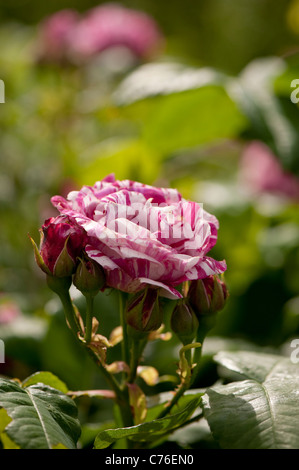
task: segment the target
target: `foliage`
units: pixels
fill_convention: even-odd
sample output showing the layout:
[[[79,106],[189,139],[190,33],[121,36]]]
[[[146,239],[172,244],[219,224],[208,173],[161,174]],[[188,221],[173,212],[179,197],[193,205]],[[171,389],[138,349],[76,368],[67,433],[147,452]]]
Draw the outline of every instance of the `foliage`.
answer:
[[[80,432],[80,427],[77,417],[77,410],[74,402],[64,394],[53,388],[43,383],[21,386],[15,382],[4,379],[1,379],[0,388],[0,403],[3,410],[6,410],[9,421],[2,412],[2,418],[6,419],[6,423],[2,429],[1,438],[5,448],[10,448],[12,443],[20,448],[27,449],[34,449],[75,448]],[[43,375],[43,379],[47,378]]]
[[[214,359],[220,364],[239,375],[239,380],[209,388],[203,399],[203,409],[215,438],[219,441],[222,448],[265,449],[293,449],[299,446],[297,428],[298,410],[297,412],[298,367],[287,358],[274,355],[260,353],[239,351],[238,353],[218,353]]]
[[[38,63],[36,56],[36,22],[44,15],[39,4],[29,20],[29,11],[14,13],[22,22],[9,21],[14,7],[5,6],[6,21],[0,25],[1,54],[0,73],[5,85],[5,104],[0,104],[1,139],[0,144],[0,208],[1,220],[0,243],[0,338],[5,343],[5,363],[0,365],[0,437],[3,448],[90,448],[121,447],[125,441],[136,448],[174,445],[178,448],[298,448],[298,366],[290,360],[292,339],[299,335],[299,227],[298,202],[279,191],[249,192],[241,180],[242,157],[248,142],[259,141],[267,145],[284,171],[299,178],[298,103],[291,102],[291,81],[299,77],[298,56],[291,48],[283,57],[277,44],[280,37],[285,48],[291,44],[297,47],[298,36],[284,25],[278,36],[276,27],[287,14],[290,2],[282,2],[274,8],[264,35],[262,26],[253,40],[252,24],[263,24],[260,13],[270,7],[268,1],[254,2],[249,17],[244,12],[246,1],[236,10],[235,2],[202,2],[195,15],[185,12],[191,24],[184,38],[175,35],[185,27],[174,24],[180,2],[174,2],[172,15],[166,18],[163,5],[156,8],[156,13],[169,36],[166,52],[152,61],[120,69],[102,57],[81,67]],[[169,338],[172,302],[165,300],[164,330],[145,348],[142,366],[152,366],[151,373],[138,375],[137,384],[146,396],[146,420],[127,428],[122,426],[103,378],[67,328],[59,300],[47,288],[44,276],[35,265],[28,233],[37,240],[37,229],[46,218],[57,214],[49,202],[51,196],[92,184],[113,171],[118,179],[130,179],[160,186],[175,187],[186,197],[203,203],[220,221],[219,239],[213,253],[217,259],[227,259],[226,281],[230,295],[226,307],[218,316],[217,323],[205,340],[196,381],[166,417],[159,417],[179,383],[177,371],[180,345],[176,337]],[[111,292],[96,295],[94,308],[101,334],[107,337],[119,324],[117,295]],[[226,32],[221,14],[232,10],[233,40],[225,42]],[[108,364],[116,363],[121,347],[118,341],[107,352]],[[71,293],[75,305],[84,312],[84,297],[74,288]],[[202,39],[209,37],[208,47],[197,46],[195,29]],[[197,26],[203,10],[207,15],[207,23]],[[236,55],[228,53],[233,42]],[[144,7],[150,10],[149,2],[144,1]]]

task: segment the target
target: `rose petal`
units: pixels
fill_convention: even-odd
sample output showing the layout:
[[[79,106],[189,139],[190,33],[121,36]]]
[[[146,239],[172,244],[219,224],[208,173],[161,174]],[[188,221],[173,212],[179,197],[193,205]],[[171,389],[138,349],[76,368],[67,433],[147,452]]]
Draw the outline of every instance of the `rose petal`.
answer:
[[[72,218],[87,234],[85,249],[88,255],[102,266],[106,275],[106,285],[130,293],[136,292],[148,285],[157,286],[163,295],[178,298],[182,296],[175,287],[187,280],[202,279],[213,274],[218,274],[227,270],[225,261],[220,262],[206,256],[216,242],[219,225],[216,217],[206,212],[200,204],[183,199],[175,189],[158,188],[128,180],[115,180],[114,175],[109,175],[104,180],[97,182],[92,186],[85,186],[79,191],[71,192],[66,199],[58,196],[52,198],[52,202],[62,214]]]

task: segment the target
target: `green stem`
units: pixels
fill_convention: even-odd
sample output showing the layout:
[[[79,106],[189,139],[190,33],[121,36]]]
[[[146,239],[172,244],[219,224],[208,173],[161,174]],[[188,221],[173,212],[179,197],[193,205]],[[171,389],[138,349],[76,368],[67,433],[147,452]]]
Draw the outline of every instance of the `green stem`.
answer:
[[[93,308],[94,300],[94,296],[90,295],[91,294],[87,294],[85,295],[86,301],[86,316],[85,335],[85,340],[87,344],[91,341],[92,329]]]
[[[115,393],[116,397],[116,403],[122,423],[122,426],[125,427],[133,426],[134,422],[129,403],[128,391],[127,388],[123,390],[120,387],[118,383],[115,379],[106,369],[99,361],[98,363],[99,367],[103,375],[107,382]]]
[[[134,425],[134,421],[131,409],[129,402],[129,392],[127,387],[122,391],[123,395],[123,400],[119,403],[120,411],[122,418],[123,426],[125,427],[132,426]]]
[[[86,326],[85,341],[80,340],[78,333],[82,336],[83,333],[77,317],[74,304],[73,304],[69,294],[69,288],[71,283],[71,279],[59,279],[49,275],[47,281],[49,286],[59,297],[62,303],[66,319],[69,326],[76,339],[84,346],[91,358],[95,361],[107,383],[114,392],[116,397],[116,404],[118,407],[124,426],[131,426],[134,424],[130,406],[127,387],[123,390],[112,374],[107,371],[96,351],[90,348],[88,343],[90,342],[92,330],[93,297],[88,295],[86,297],[87,306],[86,307]],[[121,308],[122,315],[121,313],[122,322],[124,322],[124,317],[123,308]],[[127,341],[125,350],[128,355]]]
[[[47,283],[50,289],[58,295],[62,303],[64,310],[66,319],[69,326],[76,338],[77,334],[81,330],[76,314],[75,309],[70,297],[69,290],[72,283],[72,277],[64,277],[60,278],[52,275],[47,275],[46,280],[47,278]]]
[[[114,413],[115,423],[118,428],[128,427],[134,425],[132,416],[130,408],[127,401],[124,405],[124,406],[120,403],[116,403],[116,404],[114,408]],[[134,446],[134,442],[126,438],[123,438],[118,441],[118,444],[117,449],[129,449],[133,447]]]
[[[192,386],[198,375],[201,366],[201,362],[202,348],[204,340],[207,334],[210,330],[215,324],[216,315],[210,315],[206,317],[202,317],[197,331],[196,342],[201,344],[201,346],[197,347],[194,351],[192,363],[196,365],[192,372],[190,379],[182,383],[175,394],[173,398],[159,415],[158,418],[162,418],[166,416],[171,410],[185,392]],[[189,363],[190,357],[186,356]],[[185,352],[188,353],[188,351]]]
[[[191,349],[187,350],[185,352],[185,357],[188,362],[188,363],[191,368],[192,364],[192,358]]]
[[[89,354],[97,364],[102,374],[115,393],[118,399],[123,399],[122,393],[118,384],[115,379],[106,369],[103,365],[97,354],[93,350],[88,347],[88,343],[84,343],[80,342],[80,344],[85,346]],[[76,320],[76,316],[73,304],[70,297],[68,292],[61,295],[60,293],[60,298],[62,302],[67,320],[70,325],[72,331],[78,340],[77,332],[81,330],[80,329]]]
[[[128,379],[128,383],[132,383],[134,382],[136,378],[137,370],[140,360],[142,354],[145,347],[147,343],[147,340],[148,334],[145,339],[141,339],[133,338],[131,340],[131,352],[130,369],[130,373]]]
[[[119,308],[120,322],[122,329],[123,334],[122,347],[122,359],[125,363],[129,365],[129,349],[128,340],[127,327],[125,319],[125,318],[124,298],[122,292],[119,292]]]
[[[177,391],[172,399],[162,411],[158,416],[156,419],[164,418],[171,410],[185,392],[189,388],[189,384],[185,382],[181,384]]]
[[[82,332],[78,322],[73,303],[72,302],[68,291],[62,291],[58,293],[58,294],[62,303],[67,321],[70,327],[70,328],[77,340],[79,340],[77,332],[83,333]],[[97,364],[102,374],[114,392],[116,396],[119,401],[123,402],[124,398],[123,393],[114,377],[108,372],[101,362],[98,356],[93,350],[88,347],[88,343],[84,343],[80,342],[81,345],[84,344],[89,354]],[[89,300],[87,310],[89,311],[88,316],[92,311],[92,306]],[[87,327],[90,329],[90,326]]]
[[[72,332],[77,339],[77,333],[82,330],[81,329],[79,324],[77,318],[74,307],[69,294],[69,291],[66,292],[62,292],[58,294],[62,303],[64,310],[66,319]]]
[[[137,369],[139,361],[139,340],[137,340],[133,338],[131,342],[131,351],[130,349],[131,354],[130,367],[130,372],[128,378],[128,383],[133,383],[136,377]]]
[[[98,366],[107,383],[109,384],[111,388],[115,393],[117,400],[122,402],[124,398],[123,393],[119,386],[118,382],[115,379],[113,375],[109,373],[98,358],[97,356],[92,350],[88,349],[88,350],[91,354],[91,355],[95,361],[96,360]]]
[[[202,349],[204,341],[209,331],[215,326],[217,314],[212,314],[210,315],[200,317],[199,326],[197,332],[196,341],[202,345],[194,350],[193,360],[193,364],[197,364],[193,370],[190,382],[190,387],[192,386],[198,375],[198,373],[201,367],[201,363]]]

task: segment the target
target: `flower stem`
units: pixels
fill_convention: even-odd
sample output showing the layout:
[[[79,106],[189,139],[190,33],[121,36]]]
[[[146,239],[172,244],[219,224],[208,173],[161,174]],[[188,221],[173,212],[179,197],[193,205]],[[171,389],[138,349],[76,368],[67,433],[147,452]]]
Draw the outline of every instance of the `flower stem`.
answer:
[[[75,309],[69,294],[69,290],[62,290],[59,292],[56,291],[59,296],[63,306],[66,318],[72,332],[77,340],[79,341],[78,332],[82,333],[75,311]],[[115,393],[118,400],[123,402],[124,396],[117,382],[113,376],[107,371],[97,354],[93,350],[88,347],[88,343],[85,338],[86,343],[80,341],[81,346],[83,344],[87,350],[89,354],[97,364],[102,374],[112,389]],[[92,314],[93,300],[91,296],[87,300],[87,315],[88,319],[87,324],[87,332],[86,336],[89,336],[91,332],[91,327],[89,319],[92,320]]]
[[[115,401],[118,408],[124,426],[132,426],[134,423],[129,402],[128,391],[127,387],[122,389],[117,381],[112,374],[109,373],[96,351],[90,347],[90,344],[92,332],[92,319],[94,298],[90,295],[86,295],[86,319],[85,334],[84,341],[82,337],[83,332],[76,314],[75,306],[72,302],[69,292],[69,288],[71,284],[71,279],[59,278],[52,276],[48,276],[47,281],[49,286],[59,297],[62,303],[68,325],[75,337],[85,348],[92,359],[94,360],[107,383],[114,392],[116,397]],[[120,307],[123,330],[126,331],[124,321],[123,302],[121,297],[120,300]],[[128,363],[128,353],[129,355],[126,333],[124,333],[125,339],[125,345],[123,352],[126,358],[126,362]]]
[[[116,405],[119,411],[121,418],[123,427],[132,426],[134,425],[134,422],[129,403],[128,393],[128,389],[122,390],[118,383],[113,376],[106,369],[101,363],[100,361],[97,361],[99,368],[107,382],[116,395]]]
[[[71,300],[70,296],[69,291],[72,281],[71,277],[61,277],[61,278],[51,275],[47,275],[47,283],[49,288],[58,295],[62,303],[65,314],[66,319],[69,326],[76,338],[77,334],[81,330],[75,311],[74,306]]]
[[[77,339],[77,335],[81,330],[79,323],[78,323],[74,307],[72,302],[68,291],[60,294],[59,295],[61,301],[64,309],[66,319],[69,326],[72,332]]]
[[[140,360],[140,358],[147,343],[147,335],[146,338],[141,340],[136,338],[132,338],[131,343],[131,354],[130,369],[130,373],[128,379],[128,383],[132,383],[134,382],[136,378],[137,370]]]
[[[216,314],[212,314],[200,317],[199,326],[197,332],[196,341],[202,345],[194,350],[193,360],[193,364],[197,364],[193,370],[190,382],[190,387],[192,386],[196,379],[201,366],[202,347],[205,339],[209,331],[215,326],[216,320]]]
[[[189,388],[189,384],[185,383],[182,383],[175,394],[172,399],[161,412],[156,419],[160,419],[165,417],[171,410],[185,392]]]
[[[92,355],[94,360],[95,359],[100,370],[106,381],[110,386],[113,391],[114,391],[116,396],[119,401],[123,401],[123,395],[118,383],[117,382],[113,376],[107,370],[103,365],[98,359],[96,355],[89,349],[90,353],[91,351],[91,357]]]
[[[86,301],[86,316],[85,335],[85,340],[87,344],[91,341],[92,329],[93,308],[94,300],[94,296],[90,295],[91,294],[87,294],[85,295]]]
[[[157,418],[162,418],[166,416],[171,410],[185,392],[190,388],[191,388],[198,375],[201,366],[201,362],[202,348],[204,340],[208,332],[212,329],[215,324],[216,315],[214,314],[206,317],[202,317],[197,331],[196,341],[199,345],[194,351],[192,363],[196,364],[189,379],[180,385],[172,399],[167,405]],[[186,358],[190,365],[190,356],[187,354]]]
[[[125,312],[124,297],[122,292],[119,292],[119,306],[120,322],[122,329],[123,334],[122,347],[122,359],[125,363],[129,365],[129,346],[128,341],[127,326],[125,320]]]

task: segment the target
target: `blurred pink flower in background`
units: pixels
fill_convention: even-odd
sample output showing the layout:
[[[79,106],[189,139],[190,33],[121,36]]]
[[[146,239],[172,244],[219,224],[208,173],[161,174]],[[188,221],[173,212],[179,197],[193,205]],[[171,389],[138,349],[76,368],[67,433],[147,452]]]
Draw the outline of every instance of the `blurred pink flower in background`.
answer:
[[[240,182],[242,186],[252,194],[271,193],[291,199],[299,201],[299,178],[283,169],[277,157],[272,152],[267,145],[259,141],[253,141],[246,147],[241,159],[240,170]]]
[[[3,301],[0,297],[0,325],[7,324],[11,323],[12,322],[21,315],[21,312],[18,306],[13,300],[7,299],[3,299]]]
[[[147,58],[156,52],[162,41],[162,36],[155,21],[148,15],[143,12],[126,8],[117,4],[105,4],[89,11],[76,26],[73,30],[71,40],[71,49],[76,57],[88,58],[114,46],[123,46],[127,48],[136,56],[141,59]]]
[[[152,17],[141,11],[130,9],[116,3],[107,3],[89,10],[82,16],[72,10],[62,10],[49,17],[41,24],[40,41],[41,56],[46,60],[53,61],[65,58],[74,63],[81,63],[87,61],[107,49],[119,46],[127,48],[137,59],[142,60],[147,59],[160,50],[163,43],[163,37],[158,26]]]
[[[39,48],[39,58],[51,62],[58,62],[66,60],[67,58],[69,46],[69,37],[75,26],[79,20],[79,15],[75,10],[69,9],[61,10],[45,19],[40,25],[38,50]]]

